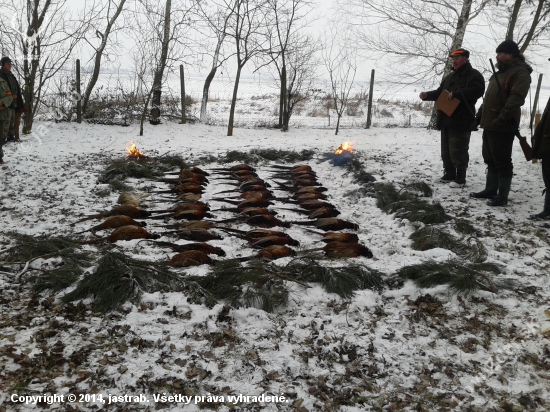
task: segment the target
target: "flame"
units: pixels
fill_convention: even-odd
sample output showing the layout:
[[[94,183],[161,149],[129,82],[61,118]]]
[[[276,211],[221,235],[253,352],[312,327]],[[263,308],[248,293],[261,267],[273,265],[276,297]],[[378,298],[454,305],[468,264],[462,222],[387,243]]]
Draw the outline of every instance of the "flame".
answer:
[[[147,156],[138,150],[135,145],[132,141],[129,141],[127,145],[126,146],[126,150],[128,153],[128,157],[143,158],[147,157]]]
[[[346,152],[352,154],[354,154],[355,153],[353,147],[354,146],[353,142],[347,142],[347,141],[343,143],[334,151],[334,154],[341,154]]]

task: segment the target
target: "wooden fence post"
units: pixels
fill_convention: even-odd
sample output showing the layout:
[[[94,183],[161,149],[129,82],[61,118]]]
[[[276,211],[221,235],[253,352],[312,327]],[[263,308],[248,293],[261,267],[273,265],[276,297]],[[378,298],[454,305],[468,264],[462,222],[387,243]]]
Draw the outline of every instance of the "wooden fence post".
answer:
[[[82,104],[81,95],[80,78],[81,80],[80,71],[80,61],[78,58],[76,61],[76,91],[77,103],[76,107],[77,113],[77,123],[80,124],[82,120]]]
[[[370,82],[369,93],[367,120],[366,129],[370,128],[372,121],[372,105],[373,95],[374,81],[375,71],[376,70],[372,69],[371,74],[371,78]]]
[[[181,124],[186,124],[186,107],[185,102],[186,98],[185,91],[184,70],[183,65],[180,65],[180,74],[181,94],[181,105],[182,115]]]

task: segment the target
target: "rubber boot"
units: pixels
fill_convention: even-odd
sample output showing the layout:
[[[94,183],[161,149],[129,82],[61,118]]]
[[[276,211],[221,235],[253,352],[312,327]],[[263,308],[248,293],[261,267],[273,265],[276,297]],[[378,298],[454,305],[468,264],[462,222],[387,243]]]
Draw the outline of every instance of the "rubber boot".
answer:
[[[16,141],[20,141],[20,132],[19,132],[21,120],[22,112],[16,112],[15,116],[14,125],[14,130],[15,136],[14,136]]]
[[[450,183],[450,182],[455,180],[457,175],[457,172],[455,168],[446,168],[444,169],[444,173],[443,177],[439,180],[443,183]]]
[[[498,192],[497,196],[491,199],[487,203],[487,205],[492,206],[503,206],[507,205],[512,179],[513,178],[499,178],[499,185]]]
[[[450,187],[455,188],[459,188],[464,186],[466,182],[466,168],[457,168],[457,170],[456,179],[452,182],[450,183]]]
[[[547,187],[547,189],[545,189],[545,194],[544,207],[542,212],[537,214],[531,215],[529,217],[530,220],[549,220],[550,218],[550,194]]]
[[[470,193],[470,197],[474,198],[485,199],[491,199],[497,196],[497,192],[499,187],[499,174],[491,171],[488,171],[486,179],[486,186],[484,190],[480,192],[474,192]]]

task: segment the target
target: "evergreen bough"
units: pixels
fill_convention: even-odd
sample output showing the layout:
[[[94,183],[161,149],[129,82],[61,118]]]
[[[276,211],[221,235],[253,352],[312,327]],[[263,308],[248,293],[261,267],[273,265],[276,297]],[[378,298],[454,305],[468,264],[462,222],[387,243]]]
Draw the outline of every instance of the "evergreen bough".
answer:
[[[218,163],[232,163],[237,162],[251,164],[257,164],[265,162],[271,162],[292,163],[308,161],[312,159],[315,153],[313,150],[302,150],[299,152],[295,151],[272,149],[253,149],[248,152],[244,152],[235,150],[228,151],[224,156],[218,159]]]
[[[93,297],[94,301],[93,309],[97,312],[106,312],[116,308],[127,301],[138,304],[143,292],[153,293],[159,291],[166,291],[181,290],[183,282],[177,274],[171,271],[163,263],[148,262],[134,259],[116,251],[110,251],[101,257],[94,272],[86,274],[73,291],[63,296],[62,300],[66,303],[85,298]]]
[[[14,233],[9,234],[15,239],[15,245],[1,254],[2,260],[9,262],[18,261],[27,261],[41,256],[54,255],[62,257],[73,257],[76,249],[81,246],[78,241],[67,237],[56,237],[42,236],[34,237],[29,235]],[[84,254],[79,256],[83,258]]]
[[[246,266],[237,260],[217,261],[207,276],[191,278],[215,298],[219,300],[224,300],[234,307],[253,307],[262,309],[268,312],[273,312],[278,308],[286,305],[288,298],[288,292],[281,279],[275,276],[268,270],[271,266],[259,261],[252,261]]]
[[[451,219],[445,212],[442,206],[438,202],[430,203],[418,197],[415,193],[411,193],[406,186],[402,189],[398,191],[392,183],[374,183],[373,187],[378,207],[387,213],[395,213],[396,217],[401,218],[405,218],[412,222],[421,222],[425,224],[436,224],[443,223]],[[420,188],[425,195],[430,193],[420,182],[411,187],[416,191]]]
[[[485,263],[464,262],[458,259],[454,259],[443,263],[439,263],[434,261],[430,261],[415,265],[403,267],[396,274],[396,278],[397,284],[404,280],[412,280],[418,287],[425,288],[429,288],[441,285],[447,285],[452,292],[458,294],[469,294],[479,290],[489,291],[495,293],[501,289],[512,289],[516,286],[512,280],[502,278],[498,276],[503,270],[503,266],[498,264],[483,262]]]
[[[15,246],[6,251],[5,260],[13,262],[28,262],[40,258],[46,259],[53,258],[60,258],[61,262],[57,263],[57,267],[50,270],[41,270],[39,276],[30,277],[28,281],[34,281],[33,290],[37,292],[41,292],[45,290],[50,290],[55,293],[71,285],[82,275],[84,268],[90,265],[92,261],[90,254],[78,249],[82,246],[76,241],[66,237],[53,237],[41,236],[36,238],[28,235],[16,234],[11,234],[15,239]]]
[[[477,239],[472,237],[468,238],[465,243],[449,233],[443,228],[428,225],[415,231],[410,237],[412,241],[412,249],[420,251],[424,251],[436,248],[443,248],[451,251],[463,258],[475,262],[482,262],[486,260],[487,255],[487,251],[482,242]]]
[[[307,282],[312,282],[320,284],[326,292],[338,294],[341,298],[348,299],[353,297],[355,291],[367,289],[376,290],[383,290],[384,284],[381,272],[367,267],[363,265],[355,265],[334,267],[321,265],[319,261],[315,258],[306,256],[301,258],[294,259],[282,269],[286,275],[300,281]]]
[[[174,168],[189,168],[183,157],[176,155],[164,155],[166,156],[140,158],[136,159],[118,159],[112,160],[105,170],[101,172],[98,179],[99,183],[108,184],[115,191],[128,191],[132,188],[123,181],[128,178],[153,178],[163,176],[166,172],[174,170]]]

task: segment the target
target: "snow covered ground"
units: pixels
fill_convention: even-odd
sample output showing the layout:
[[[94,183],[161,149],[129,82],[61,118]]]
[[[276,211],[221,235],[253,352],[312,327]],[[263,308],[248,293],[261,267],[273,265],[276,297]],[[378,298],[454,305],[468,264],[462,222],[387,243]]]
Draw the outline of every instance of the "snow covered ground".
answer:
[[[91,221],[69,226],[81,216],[112,208],[119,194],[101,197],[97,177],[111,159],[124,157],[126,143],[131,139],[145,155],[182,154],[192,164],[204,155],[219,156],[230,150],[248,151],[255,148],[295,150],[312,149],[318,154],[310,164],[344,219],[358,223],[360,240],[372,250],[374,259],[358,258],[359,262],[390,275],[404,266],[431,260],[443,262],[456,255],[447,249],[413,251],[409,237],[414,230],[410,222],[382,212],[371,197],[349,196],[349,192],[360,188],[342,168],[320,160],[344,141],[353,141],[366,170],[382,182],[404,183],[422,179],[432,187],[435,198],[451,216],[466,219],[482,233],[479,238],[488,250],[488,261],[504,263],[506,276],[518,280],[519,286],[515,291],[478,292],[470,296],[455,296],[442,286],[423,290],[408,282],[398,290],[362,291],[346,301],[311,283],[308,288],[287,281],[292,291],[288,306],[273,314],[257,309],[232,308],[227,316],[219,317],[223,304],[211,308],[189,303],[181,292],[146,294],[141,305],[103,315],[92,313],[88,304],[69,308],[48,293],[34,297],[24,279],[18,282],[0,258],[0,411],[36,410],[35,399],[26,405],[24,396],[64,395],[50,406],[50,410],[194,410],[209,408],[220,410],[341,410],[542,411],[550,409],[550,341],[539,332],[550,304],[550,257],[549,228],[526,218],[542,208],[540,165],[524,161],[518,144],[514,149],[515,174],[508,207],[491,208],[467,195],[484,187],[485,169],[481,155],[481,131],[472,133],[467,186],[458,190],[440,183],[439,132],[408,128],[343,129],[338,136],[328,129],[294,129],[287,132],[259,129],[236,129],[233,137],[227,137],[225,127],[168,123],[154,127],[146,125],[145,136],[138,137],[138,126],[123,127],[47,123],[35,125],[36,135],[24,137],[25,143],[5,145],[5,166],[0,169],[0,251],[13,244],[8,232],[70,236],[93,225]],[[135,241],[118,242],[119,249],[144,259],[166,261],[167,251]],[[229,258],[252,254],[239,239],[228,236],[212,243],[225,249]],[[318,236],[294,225],[286,230],[306,248],[319,246]],[[214,209],[223,205],[208,199],[228,187],[212,178],[203,197]],[[151,208],[168,204],[157,195],[145,199]],[[269,180],[268,164],[259,167],[259,175]],[[192,274],[205,274],[207,266],[186,270]],[[196,164],[206,171],[219,163]],[[288,212],[284,219],[293,220],[298,215]],[[215,212],[218,219],[230,216]],[[137,187],[151,184],[144,180]]]

